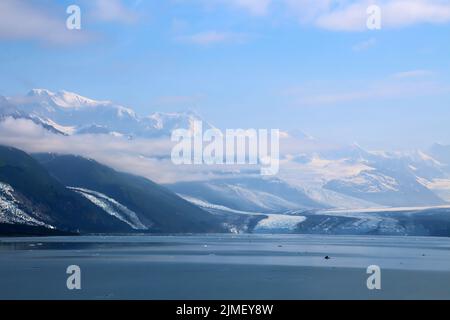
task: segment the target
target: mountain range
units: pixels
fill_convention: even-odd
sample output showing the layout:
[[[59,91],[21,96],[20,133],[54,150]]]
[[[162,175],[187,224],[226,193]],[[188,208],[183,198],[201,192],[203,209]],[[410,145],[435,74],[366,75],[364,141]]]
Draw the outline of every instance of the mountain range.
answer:
[[[3,222],[24,223],[37,227],[46,227],[65,232],[171,232],[222,232],[251,230],[263,219],[275,214],[287,214],[288,221],[292,222],[291,214],[341,209],[345,210],[368,209],[386,210],[399,207],[444,207],[450,202],[450,146],[435,143],[427,150],[416,150],[405,152],[368,151],[356,144],[335,146],[324,149],[321,142],[297,129],[292,131],[282,131],[280,144],[281,148],[280,173],[275,177],[262,177],[253,170],[238,168],[225,169],[217,176],[217,167],[200,166],[195,169],[202,173],[202,179],[182,179],[161,185],[151,181],[151,175],[143,177],[122,172],[131,170],[116,170],[91,159],[55,152],[29,155],[15,148],[1,147],[0,186]],[[98,101],[65,91],[55,92],[43,89],[33,89],[28,94],[18,97],[0,97],[0,124],[7,119],[20,119],[29,121],[62,138],[72,136],[107,136],[122,142],[135,139],[169,139],[172,131],[179,128],[192,129],[194,121],[203,121],[205,127],[214,127],[193,112],[169,113],[154,113],[147,116],[139,116],[130,108],[107,101]],[[164,170],[170,170],[173,176],[180,177],[186,172],[185,168],[163,166]],[[170,154],[160,158],[170,162]],[[68,212],[64,217],[59,216],[61,211]],[[42,190],[52,190],[48,194]]]
[[[33,89],[26,96],[11,98],[0,97],[0,118],[11,117],[29,119],[36,123],[53,132],[65,135],[82,134],[109,134],[121,136],[154,138],[159,137],[166,137],[171,135],[172,130],[179,128],[191,128],[194,120],[199,119],[193,111],[181,113],[156,113],[143,117],[138,116],[132,109],[107,101],[98,101],[65,91],[54,92],[44,89]]]
[[[95,161],[76,156],[48,154],[37,154],[32,156],[15,148],[0,146],[0,224],[19,224],[69,232],[94,233],[123,232],[181,233],[200,232],[225,232],[224,228],[219,220],[211,214],[184,200],[168,190],[147,179],[116,171]]]

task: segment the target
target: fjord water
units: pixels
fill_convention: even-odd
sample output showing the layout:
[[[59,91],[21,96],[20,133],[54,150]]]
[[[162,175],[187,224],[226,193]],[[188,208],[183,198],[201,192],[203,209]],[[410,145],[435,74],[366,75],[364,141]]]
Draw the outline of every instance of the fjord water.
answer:
[[[34,238],[0,238],[0,299],[450,299],[450,238],[414,237],[286,235],[249,235],[130,236],[97,236]],[[81,290],[68,290],[66,286],[67,277],[66,270],[69,265],[78,265],[81,269]],[[366,283],[369,274],[365,272],[369,265],[378,265],[381,269],[381,290],[368,290]]]

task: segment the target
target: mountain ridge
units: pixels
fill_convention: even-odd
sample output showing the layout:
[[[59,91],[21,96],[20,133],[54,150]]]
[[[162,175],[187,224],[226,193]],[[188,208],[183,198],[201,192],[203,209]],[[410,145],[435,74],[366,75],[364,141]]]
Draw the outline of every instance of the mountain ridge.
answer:
[[[382,206],[392,206],[439,205],[450,200],[450,153],[442,146],[436,145],[427,152],[417,150],[413,152],[374,152],[366,150],[356,143],[353,144],[321,149],[320,141],[299,130],[285,131],[280,136],[280,146],[288,145],[289,149],[282,152],[279,179],[299,189],[305,203],[299,203],[299,208],[308,206],[309,201],[315,202],[320,209],[323,205],[353,208],[359,205],[365,207],[372,204]],[[133,110],[106,100],[96,100],[66,91],[53,92],[45,89],[33,89],[27,96],[12,98],[0,98],[0,120],[8,118],[29,120],[51,132],[64,136],[83,135],[109,135],[115,138],[127,138],[132,141],[134,136],[145,139],[162,138],[167,140],[175,129],[192,129],[194,121],[202,121],[206,130],[215,126],[203,120],[198,114],[191,112],[176,113],[172,112],[156,112],[147,116],[138,116]],[[233,187],[237,191],[240,187],[237,180],[247,177],[243,171],[230,169],[229,177],[236,178]],[[292,209],[292,204],[297,202],[273,196],[272,200],[284,204],[286,209]],[[158,161],[170,161],[170,154],[164,155],[159,154],[154,157],[156,165]],[[203,166],[204,175],[209,175],[215,180],[219,179],[213,170]],[[236,193],[234,200],[241,201],[243,196]],[[190,182],[191,186],[199,186],[193,177]],[[262,198],[267,196],[264,192],[273,192],[269,189],[260,194]],[[305,143],[309,150],[300,150]],[[143,155],[148,159],[153,159],[151,155]],[[196,197],[187,192],[186,196]],[[252,209],[264,209],[260,206]],[[180,169],[173,167],[174,172]],[[225,204],[220,202],[215,205]]]
[[[155,112],[146,116],[139,116],[133,109],[112,102],[108,100],[96,100],[85,97],[78,94],[62,90],[55,93],[46,89],[32,89],[26,96],[10,98],[0,97],[0,117],[10,117],[28,119],[56,133],[65,135],[84,134],[111,134],[151,138],[164,137],[170,137],[172,130],[180,128],[192,128],[193,122],[202,120],[199,115],[191,111],[176,113],[169,113]],[[208,126],[212,127],[207,122],[203,121]]]
[[[215,216],[195,206],[148,179],[116,171],[95,161],[76,156],[49,154],[38,154],[30,155],[18,149],[0,145],[0,224],[8,224],[27,225],[31,227],[44,227],[50,230],[57,230],[66,232],[97,233],[124,233],[137,231],[157,233],[226,232],[227,230]]]

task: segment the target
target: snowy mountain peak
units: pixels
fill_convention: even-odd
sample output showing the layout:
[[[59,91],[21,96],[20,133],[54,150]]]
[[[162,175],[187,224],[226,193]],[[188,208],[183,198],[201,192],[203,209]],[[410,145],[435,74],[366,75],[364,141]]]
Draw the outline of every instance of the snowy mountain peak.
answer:
[[[55,93],[49,90],[45,89],[31,89],[27,95],[29,97],[51,97],[55,95]]]
[[[187,129],[192,130],[194,127],[194,122],[199,121],[203,121],[204,130],[215,128],[210,124],[204,121],[196,112],[192,111],[184,111],[186,112],[174,113],[167,113],[157,112],[150,115],[146,118],[154,122],[153,126],[155,129],[160,130],[170,131],[176,129]]]
[[[66,91],[59,91],[54,97],[54,101],[61,106],[66,107],[73,107],[92,106],[96,106],[100,105],[111,104],[111,102],[109,101],[98,101],[88,98],[82,96],[77,94]]]
[[[44,103],[48,103],[59,107],[66,108],[70,108],[91,107],[95,106],[111,104],[111,101],[98,101],[70,92],[62,90],[57,92],[56,93],[46,89],[32,89],[27,96],[36,99],[36,102]]]
[[[315,140],[313,139],[315,138],[301,130],[295,129],[294,130],[284,131],[280,132],[282,138],[291,138],[305,140]]]
[[[204,120],[194,111],[188,111],[177,113],[155,113],[145,117],[138,116],[133,109],[108,101],[100,101],[85,97],[75,93],[63,90],[56,92],[45,89],[33,89],[25,96],[12,98],[4,101],[0,100],[0,115],[5,116],[23,117],[43,126],[53,132],[69,135],[76,134],[112,134],[118,136],[165,137],[170,135],[174,129],[193,129],[195,121],[202,121],[204,130],[215,128]]]

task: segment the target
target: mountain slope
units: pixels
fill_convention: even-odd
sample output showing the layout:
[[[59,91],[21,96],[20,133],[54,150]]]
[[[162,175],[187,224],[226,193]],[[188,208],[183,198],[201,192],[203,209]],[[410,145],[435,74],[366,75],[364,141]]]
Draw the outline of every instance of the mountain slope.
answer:
[[[65,91],[54,92],[44,89],[33,89],[26,96],[18,98],[8,98],[0,97],[0,118],[11,117],[31,120],[50,131],[64,135],[85,134],[111,134],[132,137],[136,136],[149,138],[162,137],[169,137],[174,129],[183,128],[187,129],[192,128],[194,121],[201,120],[199,116],[192,112],[172,113],[156,113],[143,117],[139,116],[131,109],[109,101],[98,101],[73,93]],[[211,126],[205,122],[204,125]]]
[[[413,154],[397,156],[387,155],[379,155],[366,152],[366,154],[360,157],[360,161],[366,165],[368,169],[362,171],[355,175],[346,177],[341,179],[334,179],[327,182],[324,186],[324,188],[354,197],[382,205],[394,207],[444,205],[446,202],[420,182],[424,178],[432,179],[441,176],[443,173],[441,166],[435,160],[423,153],[419,152]]]
[[[13,104],[4,97],[0,95],[0,121],[3,121],[8,118],[19,119],[24,119],[29,120],[36,124],[41,126],[45,129],[53,133],[60,134],[66,134],[64,130],[60,130],[60,126],[59,126],[50,120],[46,121],[35,115],[23,110],[19,107]]]
[[[435,158],[441,162],[446,168],[448,173],[450,173],[450,146],[441,144],[434,144],[430,149],[430,154]]]
[[[190,197],[216,205],[221,205],[236,210],[259,212],[270,212],[283,211],[288,209],[313,208],[325,208],[326,206],[313,200],[305,194],[302,190],[292,187],[286,183],[278,179],[268,179],[253,177],[255,178],[239,178],[221,179],[206,181],[183,182],[167,185],[168,188],[181,195]]]
[[[68,189],[49,174],[44,167],[29,155],[15,148],[0,146],[0,180],[1,184],[0,197],[0,223],[13,223],[44,227],[70,231],[93,232],[124,232],[129,230],[126,224],[112,217],[78,194]]]
[[[287,187],[262,179],[246,180],[243,174],[230,168],[226,177],[237,177],[226,181],[219,181],[221,175],[206,166],[197,166],[201,178],[208,176],[215,180],[207,182],[191,182],[172,186],[175,192],[217,205],[221,205],[238,210],[269,212],[302,208],[334,207],[345,208],[358,208],[388,206],[418,206],[440,205],[450,198],[450,167],[449,148],[443,145],[435,145],[428,155],[420,151],[408,152],[370,152],[356,144],[350,145],[323,146],[323,142],[315,139],[299,131],[282,132],[280,146],[290,146],[281,153],[282,163],[278,177],[285,184],[296,188]],[[175,128],[192,128],[194,122],[203,120],[193,112],[171,113],[154,113],[148,116],[139,116],[131,109],[109,101],[99,101],[66,91],[53,92],[43,89],[33,89],[25,96],[10,98],[0,97],[0,121],[8,118],[7,129],[14,126],[14,119],[27,119],[43,127],[51,132],[67,136],[88,134],[93,135],[108,135],[122,144],[132,143],[133,137],[144,139],[167,139]],[[96,195],[74,190],[92,202],[103,205],[112,214],[124,218],[126,213],[119,213],[116,205]],[[150,157],[162,162],[169,159],[171,155],[158,153]],[[173,177],[183,176],[183,169],[173,168]],[[213,128],[211,124],[203,121],[204,129]],[[10,144],[10,137],[3,143]],[[129,225],[134,223],[125,219]],[[120,168],[126,172],[129,168]],[[26,143],[21,147],[28,148]]]
[[[175,233],[184,232],[225,232],[218,218],[188,202],[161,186],[145,178],[119,172],[91,160],[76,156],[47,154],[34,155],[51,174],[66,186],[73,188],[87,196],[95,197],[95,201],[108,204],[118,207],[125,206],[128,210],[122,210],[122,217],[136,215],[133,219],[146,226],[153,232]]]

